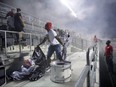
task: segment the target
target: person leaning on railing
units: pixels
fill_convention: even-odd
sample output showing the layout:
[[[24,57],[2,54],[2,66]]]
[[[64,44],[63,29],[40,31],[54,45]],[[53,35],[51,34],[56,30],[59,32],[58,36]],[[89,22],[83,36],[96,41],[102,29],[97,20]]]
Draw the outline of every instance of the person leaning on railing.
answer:
[[[7,13],[5,18],[7,18],[7,22],[8,30],[13,31],[14,31],[14,16],[15,12],[14,14],[15,9],[10,9],[12,10]]]

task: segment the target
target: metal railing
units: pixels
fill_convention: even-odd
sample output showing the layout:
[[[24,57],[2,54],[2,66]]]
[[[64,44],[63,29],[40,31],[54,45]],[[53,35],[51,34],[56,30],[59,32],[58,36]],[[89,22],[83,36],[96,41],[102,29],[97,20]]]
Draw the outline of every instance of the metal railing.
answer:
[[[96,82],[96,75],[97,61],[98,53],[97,44],[96,44],[93,46],[89,47],[86,53],[86,59],[87,63],[84,68],[79,77],[78,81],[76,82],[75,87],[83,87],[83,85],[85,81],[86,78],[87,82],[87,86],[85,87],[94,87],[94,83]]]
[[[23,19],[25,23],[25,29],[28,29],[33,30],[31,29],[43,32],[45,32],[45,29],[44,31],[43,27],[45,23],[46,22],[42,21],[38,18],[26,13],[23,11],[22,14]],[[8,12],[13,8],[13,9],[17,9],[14,7],[0,2],[0,17],[4,18],[5,20],[4,24],[6,24],[6,20],[5,17]],[[1,19],[2,21],[4,20],[2,19]],[[30,27],[31,28],[28,27],[29,25]]]
[[[32,48],[30,47],[38,45],[39,42],[41,37],[44,35],[40,34],[36,34],[38,35],[29,33],[23,33],[23,36],[25,40],[25,43],[24,41],[20,41],[20,39],[18,44],[15,44],[16,38],[16,34],[19,35],[19,33],[18,32],[10,31],[0,30],[0,39],[2,39],[1,44],[2,47],[3,45],[5,55],[6,55],[12,51],[10,49],[10,52],[6,52],[8,51],[8,47],[15,47],[14,46],[14,45],[18,46],[15,48],[19,47],[18,48],[15,52],[17,51],[17,52],[21,54],[22,50],[23,52],[22,47],[24,43],[28,46],[28,51],[32,51]],[[10,42],[10,46],[9,45]],[[34,41],[35,40],[37,41]]]
[[[8,51],[7,53],[8,50],[7,50],[9,46],[8,47],[9,43],[9,39],[10,41],[10,46],[11,44],[10,48],[16,47],[15,46],[16,34],[20,34],[18,32],[12,31],[0,30],[0,41],[1,41],[0,46],[0,48],[3,44],[4,46],[4,52],[7,56]],[[29,47],[28,51],[31,51],[33,44],[36,44],[34,46],[38,45],[38,44],[43,37],[45,35],[42,33],[35,34],[33,33],[23,33],[23,38],[24,36],[27,42],[25,43],[28,43],[28,49]],[[79,46],[75,46],[74,43],[79,43],[84,44],[78,41],[79,42],[73,42],[71,41],[69,45],[71,46],[67,47],[71,50],[68,52],[72,52],[72,46],[74,46],[81,49],[81,45]],[[20,46],[16,46],[19,48],[15,51],[17,52],[20,52],[21,54],[22,50],[21,48],[22,46],[21,42],[20,41],[18,45]],[[3,40],[1,40],[2,39],[3,37]],[[87,46],[86,44],[85,46]]]
[[[45,33],[45,29],[44,28],[45,22],[36,17],[33,16],[24,12],[27,12],[22,10],[22,15],[25,22],[25,24],[24,31],[29,33],[38,34],[42,34],[43,33],[44,34]],[[71,40],[73,40],[71,42],[74,48],[77,47],[75,48],[79,48],[79,50],[82,49],[82,50],[86,50],[87,46],[88,48],[89,42],[88,44],[89,41],[82,39],[84,38],[79,38],[77,35],[76,37],[72,31],[69,31],[71,36]],[[14,7],[0,2],[0,17],[2,16],[4,18],[6,16],[7,12],[11,10],[12,8],[17,9]],[[7,19],[4,19],[0,18],[0,24],[1,26],[2,24],[5,25],[3,24],[7,25]],[[54,29],[57,29],[55,26]],[[6,30],[8,30],[7,28]]]

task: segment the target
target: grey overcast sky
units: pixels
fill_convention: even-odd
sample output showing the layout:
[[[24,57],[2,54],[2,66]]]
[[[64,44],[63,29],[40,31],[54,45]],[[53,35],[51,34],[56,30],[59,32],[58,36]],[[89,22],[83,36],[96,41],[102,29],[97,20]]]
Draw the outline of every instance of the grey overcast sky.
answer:
[[[8,4],[13,5],[13,6],[21,8],[21,9],[26,11],[26,13],[29,13],[45,21],[49,21],[53,22],[54,26],[57,26],[55,27],[71,30],[73,30],[83,35],[96,35],[99,37],[105,37],[107,38],[112,37],[116,37],[116,0],[2,0]]]

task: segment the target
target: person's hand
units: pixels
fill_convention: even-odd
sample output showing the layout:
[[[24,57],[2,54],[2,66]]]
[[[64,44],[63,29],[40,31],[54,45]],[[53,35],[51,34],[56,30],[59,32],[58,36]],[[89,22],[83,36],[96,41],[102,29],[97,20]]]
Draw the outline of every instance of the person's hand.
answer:
[[[25,23],[23,21],[23,27],[25,27]]]
[[[65,44],[65,43],[63,43],[62,45],[64,48]]]

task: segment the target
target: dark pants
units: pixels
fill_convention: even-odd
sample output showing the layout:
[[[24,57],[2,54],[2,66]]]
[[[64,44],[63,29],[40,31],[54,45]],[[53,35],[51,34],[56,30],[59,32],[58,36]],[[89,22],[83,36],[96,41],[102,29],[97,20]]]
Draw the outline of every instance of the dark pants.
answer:
[[[113,72],[113,58],[107,57],[106,58],[106,62],[108,66],[109,71],[112,72]]]
[[[24,32],[24,29],[22,28],[24,28],[21,23],[16,22],[15,24],[14,22],[15,30],[17,32]],[[18,42],[19,40],[19,33],[16,33],[16,39]]]
[[[49,46],[47,55],[48,67],[50,65],[51,59],[50,59],[52,55],[54,52],[55,50],[57,58],[61,61],[62,59],[61,51],[61,47],[60,44],[56,44],[58,45],[51,45]]]

